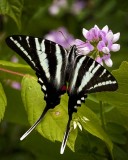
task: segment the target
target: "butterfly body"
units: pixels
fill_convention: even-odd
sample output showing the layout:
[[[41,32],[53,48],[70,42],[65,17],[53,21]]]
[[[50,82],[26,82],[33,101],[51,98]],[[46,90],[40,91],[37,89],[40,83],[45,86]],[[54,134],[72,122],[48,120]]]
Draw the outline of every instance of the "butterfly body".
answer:
[[[102,66],[90,57],[83,55],[78,55],[77,50],[77,46],[73,45],[68,53],[62,46],[51,41],[40,38],[35,37],[18,35],[7,37],[6,42],[8,46],[18,53],[35,71],[38,78],[38,82],[41,86],[41,88],[44,93],[44,99],[46,102],[46,106],[42,114],[38,120],[34,124],[21,138],[22,141],[40,122],[46,113],[49,109],[53,108],[60,103],[61,95],[67,92],[69,97],[68,104],[68,113],[69,117],[66,129],[62,143],[60,152],[61,154],[64,152],[66,144],[70,131],[70,121],[71,123],[73,113],[77,111],[77,107],[81,106],[81,103],[84,102],[87,97],[87,94],[92,93],[106,91],[114,91],[119,87],[116,80],[109,71],[108,71]]]

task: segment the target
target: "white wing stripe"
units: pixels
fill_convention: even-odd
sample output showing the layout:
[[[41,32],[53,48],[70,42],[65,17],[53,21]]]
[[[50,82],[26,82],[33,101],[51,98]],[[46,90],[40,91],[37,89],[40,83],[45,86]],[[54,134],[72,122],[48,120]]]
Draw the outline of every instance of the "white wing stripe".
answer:
[[[28,55],[27,51],[20,45],[21,44],[17,42],[19,41],[13,39],[13,37],[10,37],[10,41],[11,39],[15,44],[27,57],[28,59],[29,57],[29,59],[34,66],[36,66],[34,62],[34,60],[33,62],[30,55]],[[21,37],[18,38],[21,40]],[[28,40],[28,38],[25,39]]]
[[[44,83],[42,79],[40,78],[38,78],[38,81],[43,84]]]
[[[92,73],[95,74],[98,69],[99,69],[101,65],[99,64],[93,69]]]
[[[26,39],[28,46],[31,47],[29,43],[29,36],[27,36]]]
[[[35,64],[32,60],[30,56],[31,55],[28,55],[27,51],[20,45],[21,44],[17,42],[19,41],[13,39],[11,36],[10,38],[16,45],[22,52],[26,55],[33,64],[35,67]],[[27,38],[26,39],[27,41]]]
[[[39,43],[38,38],[35,38],[36,49],[39,51],[40,49],[41,51],[41,47]]]
[[[46,53],[45,54],[45,49],[44,40],[40,43],[42,44],[39,43],[38,38],[35,38],[35,42],[38,55],[40,63],[44,72],[45,72],[45,74],[48,80],[50,79],[49,66],[49,65]]]
[[[87,84],[91,79],[96,72],[100,68],[100,65],[99,64],[94,68],[95,65],[95,60],[92,65],[90,66],[89,71],[86,72],[86,74],[83,76],[82,81],[81,81],[82,83],[81,83],[80,87],[78,88],[78,92],[82,91],[82,90],[85,87],[85,85],[87,85]],[[94,69],[93,68],[94,68]],[[92,71],[92,72],[91,72]]]
[[[56,77],[57,83],[59,86],[61,79],[61,71],[62,65],[63,61],[62,63],[63,59],[62,61],[62,55],[60,53],[61,51],[59,46],[58,45],[57,43],[56,46],[56,56],[57,60],[57,64],[56,68],[57,66],[56,71]]]
[[[103,77],[101,76],[105,74],[103,73],[106,73],[106,70],[105,68],[99,77]]]
[[[107,85],[112,84],[118,83],[115,81],[108,80],[110,81],[101,82],[97,84],[96,84],[92,87],[91,87],[87,90],[90,90],[98,87]]]

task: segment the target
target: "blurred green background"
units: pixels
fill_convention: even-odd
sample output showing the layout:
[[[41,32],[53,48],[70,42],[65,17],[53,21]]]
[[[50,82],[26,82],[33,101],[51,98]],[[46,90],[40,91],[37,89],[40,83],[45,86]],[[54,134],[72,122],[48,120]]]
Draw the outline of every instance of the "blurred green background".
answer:
[[[0,60],[9,61],[17,61],[24,64],[25,62],[17,55],[13,51],[9,49],[5,43],[5,38],[10,35],[21,34],[30,35],[38,37],[43,37],[51,31],[56,30],[61,27],[65,27],[70,34],[75,38],[84,39],[82,35],[82,28],[90,29],[96,24],[101,28],[107,25],[115,33],[120,32],[121,36],[118,43],[121,45],[120,51],[116,53],[112,53],[113,67],[108,69],[111,70],[118,69],[122,62],[128,60],[128,55],[127,51],[128,47],[128,2],[119,0],[110,0],[106,1],[100,0],[38,0],[0,0]],[[111,160],[111,157],[108,152],[107,149],[103,150],[104,143],[99,139],[84,131],[79,132],[76,142],[75,147],[76,152],[72,152],[67,146],[64,156],[59,154],[60,146],[61,142],[52,142],[44,138],[38,133],[35,130],[27,139],[22,142],[19,141],[20,136],[28,129],[29,124],[27,119],[27,115],[23,106],[20,90],[12,88],[12,80],[15,80],[21,83],[21,77],[16,76],[0,70],[0,80],[3,86],[7,99],[7,106],[5,112],[4,118],[1,122],[0,127],[0,160],[40,160],[44,159],[51,160],[62,160],[66,159],[77,160]],[[119,160],[124,160],[128,159],[128,130],[122,125],[113,123],[108,127],[113,129],[111,135],[113,135],[114,149],[114,159]],[[91,109],[97,114],[99,114],[99,109],[91,107]],[[27,73],[27,69],[25,72],[22,68],[19,72],[23,73]],[[34,71],[28,70],[28,73],[33,75]],[[10,66],[6,68],[11,70],[15,69]],[[0,64],[0,68],[5,67]],[[114,114],[110,113],[108,117]],[[96,150],[100,150],[99,154]],[[125,118],[128,119],[128,118],[125,114]],[[8,82],[7,79],[11,79]],[[127,90],[125,94],[128,94]],[[117,134],[118,132],[118,136],[114,136]]]

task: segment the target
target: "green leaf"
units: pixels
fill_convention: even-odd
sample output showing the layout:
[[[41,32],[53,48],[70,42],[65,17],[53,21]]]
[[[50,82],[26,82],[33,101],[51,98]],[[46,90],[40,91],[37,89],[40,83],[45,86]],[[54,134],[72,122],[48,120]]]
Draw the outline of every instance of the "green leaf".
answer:
[[[7,86],[6,84],[2,86],[4,87],[4,89],[6,92],[7,101],[8,103],[6,111],[4,116],[4,120],[7,122],[20,125],[24,125],[24,126],[28,124],[28,122],[26,112],[23,106],[22,100],[21,97],[21,93],[20,91]]]
[[[107,132],[111,138],[111,140],[117,144],[117,143],[120,144],[124,144],[125,146],[127,139],[125,135],[126,129],[122,126],[118,124],[114,123],[107,123],[106,128]]]
[[[34,74],[33,70],[27,65],[20,64],[18,63],[14,63],[6,61],[0,60],[0,79],[8,79],[8,78],[16,80],[21,80],[21,76],[22,78],[26,73],[29,74]]]
[[[39,132],[46,138],[52,141],[59,140],[57,141],[62,141],[63,133],[64,133],[64,129],[66,125],[68,117],[67,116],[67,108],[66,111],[64,106],[67,106],[67,99],[66,95],[62,97],[62,99],[61,104],[54,109],[53,110],[49,110],[47,114],[42,122],[37,128],[38,132]],[[45,105],[45,101],[43,99],[43,95],[41,91],[40,86],[33,80],[27,77],[25,77],[22,83],[23,87],[22,92],[23,101],[25,105],[28,115],[29,121],[31,125],[38,119],[41,114],[43,110]],[[127,95],[127,91],[125,87],[125,85],[127,85],[128,74],[127,73],[127,62],[124,62],[117,71],[113,71],[113,74],[116,78],[119,84],[119,88],[117,92],[112,93],[112,92],[107,93],[97,94],[99,100],[115,105],[122,106],[119,102],[121,98],[123,104],[127,104],[126,96],[125,99],[123,97]],[[83,128],[93,135],[99,138],[106,143],[107,146],[110,152],[112,153],[113,144],[112,143],[108,136],[102,128],[100,122],[98,118],[89,108],[85,107],[81,107],[78,112],[79,117],[83,117],[85,116],[90,120],[85,123],[81,121]],[[74,150],[73,148],[75,141],[77,133],[74,129],[74,131],[70,133],[73,135],[70,135],[69,140],[68,146]],[[38,106],[38,108],[36,107],[34,106]]]
[[[104,114],[106,123],[109,122],[113,122],[117,124],[119,124],[123,126],[128,130],[128,115],[125,115],[127,112],[124,114],[122,114],[126,111],[125,110],[127,111],[126,107],[122,108],[124,107],[116,107],[111,110],[112,111],[107,112]]]
[[[0,3],[0,14],[7,15],[11,17],[16,23],[19,28],[21,28],[21,19],[20,21],[21,17],[21,16],[23,5],[24,0],[1,0]]]
[[[7,102],[5,94],[2,86],[0,82],[0,121],[3,119],[5,111],[5,107],[7,106]]]
[[[117,145],[114,145],[114,156],[116,160],[124,160],[128,159],[128,152],[127,151],[125,152],[123,148],[122,146],[122,148]],[[127,148],[127,147],[126,146],[126,148]]]
[[[117,108],[117,109],[120,113],[118,114],[121,115],[122,118],[127,117],[126,119],[128,119],[128,106],[127,108],[128,104],[128,62],[123,61],[119,69],[113,71],[112,73],[115,77],[117,80],[119,86],[117,91],[113,92],[109,92],[99,93],[97,94],[97,98],[101,101],[108,103]],[[128,129],[128,123],[123,123],[125,124],[121,123]],[[114,114],[116,115],[110,118],[112,119],[116,116],[118,115]],[[117,118],[118,120],[118,117]]]
[[[46,115],[40,124],[36,128],[39,133],[44,137],[52,141],[57,141],[55,140],[62,142],[62,141],[66,127],[67,121],[68,121],[67,106],[67,97],[66,95],[62,97],[62,99],[60,105],[56,106],[54,109],[50,109],[46,114]],[[46,104],[43,98],[43,93],[40,86],[37,82],[36,79],[28,76],[25,76],[22,81],[22,97],[24,105],[28,115],[28,121],[29,121],[31,125],[38,119],[43,111]],[[68,145],[70,149],[74,151],[74,146],[77,134],[77,130],[73,130],[70,135],[67,144]]]
[[[117,91],[113,92],[110,92],[98,93],[97,96],[98,99],[108,103],[112,104],[116,106],[126,106],[127,108],[128,102],[128,97],[127,99],[128,95],[128,62],[122,62],[121,67],[120,65],[119,69],[113,71],[112,73],[115,77],[117,80],[119,86]]]
[[[100,120],[99,119],[96,114],[89,109],[89,108],[84,105],[81,105],[83,106],[79,109],[78,114],[81,120],[81,125],[82,123],[83,128],[93,135],[99,138],[106,143],[107,146],[112,156],[112,154],[113,144],[110,139],[101,126]],[[82,119],[85,117],[89,120],[85,120],[85,123]]]

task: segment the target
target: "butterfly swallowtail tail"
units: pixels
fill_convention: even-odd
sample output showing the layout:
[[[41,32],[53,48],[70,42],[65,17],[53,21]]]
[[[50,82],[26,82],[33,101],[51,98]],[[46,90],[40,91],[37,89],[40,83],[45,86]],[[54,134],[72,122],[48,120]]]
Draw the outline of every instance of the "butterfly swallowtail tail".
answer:
[[[41,86],[41,88],[44,93],[44,99],[46,102],[46,106],[43,112],[39,118],[29,130],[22,136],[20,140],[23,140],[40,122],[48,110],[53,108],[60,103],[60,99],[61,95],[67,92],[69,97],[68,104],[68,113],[69,117],[66,129],[62,143],[60,153],[63,154],[70,131],[70,121],[71,123],[73,113],[77,111],[77,107],[80,106],[87,96],[87,94],[92,93],[106,91],[113,91],[117,90],[118,86],[117,82],[113,75],[108,71],[101,65],[91,58],[87,56],[83,55],[77,55],[77,47],[74,45],[71,47],[69,52],[60,45],[48,40],[40,38],[30,36],[18,35],[14,35],[6,38],[7,45],[20,55],[31,67],[35,71],[38,78],[38,82]]]

